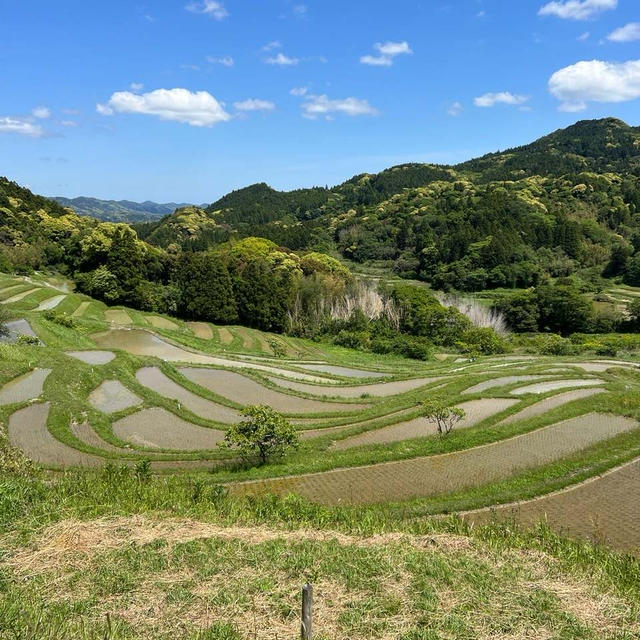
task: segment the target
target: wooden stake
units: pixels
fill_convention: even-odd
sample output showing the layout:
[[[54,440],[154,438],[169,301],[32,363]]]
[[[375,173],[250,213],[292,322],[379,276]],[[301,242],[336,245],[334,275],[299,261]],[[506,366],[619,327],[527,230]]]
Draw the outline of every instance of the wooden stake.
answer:
[[[313,586],[308,583],[304,585],[302,592],[302,613],[301,636],[301,640],[312,640],[313,626]]]

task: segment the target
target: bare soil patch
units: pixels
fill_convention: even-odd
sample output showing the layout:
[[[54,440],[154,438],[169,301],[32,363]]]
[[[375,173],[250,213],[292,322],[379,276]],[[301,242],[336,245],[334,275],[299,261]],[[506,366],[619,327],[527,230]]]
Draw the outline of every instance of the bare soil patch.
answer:
[[[104,312],[105,320],[111,324],[120,325],[128,325],[132,324],[132,320],[128,313],[124,310],[118,309],[109,309]]]
[[[169,330],[176,330],[180,328],[176,323],[169,320],[165,318],[158,316],[145,316],[146,320],[153,326],[160,329]]]
[[[205,340],[212,340],[214,336],[212,327],[208,324],[203,322],[190,322],[186,324],[190,330],[199,338]]]

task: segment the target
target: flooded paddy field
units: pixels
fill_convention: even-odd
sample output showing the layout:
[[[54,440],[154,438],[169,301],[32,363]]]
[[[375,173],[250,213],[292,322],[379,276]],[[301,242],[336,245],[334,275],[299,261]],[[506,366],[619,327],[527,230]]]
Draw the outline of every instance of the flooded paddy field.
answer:
[[[133,407],[142,404],[142,399],[129,390],[119,380],[106,380],[89,395],[89,403],[97,410],[107,414],[113,414]]]
[[[597,386],[603,384],[604,380],[594,379],[584,379],[580,380],[561,380],[546,382],[525,386],[511,391],[511,394],[516,395],[523,395],[531,393],[536,394],[542,394],[566,388]]]
[[[355,504],[377,503],[440,495],[486,484],[510,477],[521,471],[559,460],[590,446],[638,428],[638,423],[631,419],[610,415],[588,414],[506,440],[454,453],[307,475],[259,480],[232,485],[231,490],[237,495],[251,495],[273,492],[281,494],[296,493],[317,502],[328,504],[336,503]]]
[[[51,373],[51,369],[36,369],[7,383],[0,391],[0,406],[4,406],[23,402],[36,399],[42,395],[43,391],[44,383]]]
[[[339,450],[369,444],[380,444],[396,442],[433,435],[436,429],[435,425],[424,418],[416,418],[406,422],[401,422],[390,427],[369,431],[359,435],[339,441],[333,445],[334,449]],[[456,429],[469,428],[494,415],[502,412],[516,404],[518,400],[504,399],[485,399],[469,401],[458,405],[466,414],[465,418],[456,425]]]
[[[185,451],[214,450],[224,438],[224,431],[200,427],[188,422],[161,408],[152,408],[143,410],[125,417],[113,424],[113,432],[119,439],[144,448]]]
[[[108,351],[97,351],[85,351],[67,352],[67,355],[83,362],[87,364],[100,366],[105,365],[111,362],[115,359],[115,353]]]
[[[278,411],[291,414],[308,413],[319,413],[335,411],[356,411],[367,407],[363,404],[343,404],[302,398],[270,389],[247,377],[231,371],[203,368],[182,368],[179,372],[192,382],[239,404],[247,405],[258,404],[265,404]]]
[[[579,537],[610,545],[622,551],[640,555],[640,501],[637,494],[640,489],[640,458],[601,475],[592,478],[576,486],[528,501],[489,508],[462,514],[464,519],[479,525],[496,520],[513,520],[524,525],[534,525],[544,520],[557,531],[575,537]]]
[[[176,383],[163,373],[160,369],[153,367],[148,367],[139,370],[136,375],[137,380],[144,386],[167,398],[175,400],[197,416],[216,422],[231,424],[239,422],[241,418],[240,413],[236,410],[214,402],[195,394]]]

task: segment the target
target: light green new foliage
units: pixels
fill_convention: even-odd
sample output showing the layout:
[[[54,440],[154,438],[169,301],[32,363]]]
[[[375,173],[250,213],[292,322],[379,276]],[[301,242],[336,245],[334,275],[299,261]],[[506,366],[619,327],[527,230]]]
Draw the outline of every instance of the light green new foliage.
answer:
[[[243,410],[242,414],[246,419],[228,430],[224,441],[220,446],[237,450],[243,458],[251,458],[257,455],[261,463],[265,464],[271,459],[283,456],[288,450],[298,448],[299,442],[297,434],[293,426],[280,414],[267,406],[249,406]]]

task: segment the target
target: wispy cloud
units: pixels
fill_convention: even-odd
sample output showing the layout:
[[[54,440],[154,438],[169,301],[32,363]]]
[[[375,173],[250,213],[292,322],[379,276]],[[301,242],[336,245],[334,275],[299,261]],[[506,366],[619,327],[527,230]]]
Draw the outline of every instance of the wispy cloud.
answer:
[[[132,91],[136,92],[140,91],[144,88],[144,84],[140,83],[132,82],[129,87]]]
[[[453,117],[457,117],[463,112],[464,108],[460,102],[456,101],[450,105],[447,109],[447,115]]]
[[[559,109],[566,112],[577,112],[586,109],[589,102],[610,103],[616,103],[634,100],[640,97],[640,59],[623,63],[610,62],[595,60],[590,61],[582,61],[559,70],[552,75],[549,81],[549,90],[561,103]]]
[[[186,5],[186,10],[195,13],[203,14],[220,21],[226,18],[229,14],[228,12],[222,3],[215,0],[205,0],[201,1],[194,1]]]
[[[377,50],[378,55],[365,55],[360,58],[360,63],[372,66],[384,66],[388,67],[393,65],[395,56],[406,54],[412,54],[413,52],[409,45],[406,41],[398,42],[393,42],[389,41],[385,43],[376,43],[373,48]]]
[[[217,57],[209,56],[205,59],[211,64],[215,64],[224,66],[229,68],[234,66],[235,62],[232,56],[228,56]]]
[[[295,87],[290,90],[290,95],[299,97],[304,96],[308,93],[308,88],[306,87]]]
[[[266,64],[282,66],[294,66],[299,63],[299,59],[288,56],[280,52],[275,56],[270,57],[265,60]]]
[[[622,43],[630,42],[640,40],[640,22],[633,22],[615,30],[607,36],[608,40],[613,42]]]
[[[539,11],[539,15],[544,16],[555,16],[563,19],[582,20],[588,20],[607,10],[613,10],[617,8],[618,4],[618,0],[555,0],[542,6]]]
[[[268,43],[262,47],[262,51],[268,52],[277,49],[282,48],[282,45],[280,41],[276,40],[275,40]]]
[[[38,106],[32,110],[32,114],[34,118],[41,119],[47,119],[51,117],[51,112],[49,108],[44,106]]]
[[[161,89],[140,95],[125,91],[114,93],[106,104],[98,104],[96,108],[101,115],[110,116],[116,113],[125,113],[149,115],[157,117],[162,120],[180,122],[199,127],[210,127],[220,122],[228,121],[232,118],[224,109],[223,105],[207,91],[192,92],[181,87],[173,89]]]
[[[265,100],[257,99],[248,99],[243,101],[234,103],[234,108],[239,111],[273,111],[276,106],[274,102]]]
[[[474,99],[475,106],[483,108],[489,108],[494,106],[497,104],[502,104],[515,106],[522,105],[529,101],[530,97],[529,96],[513,94],[509,92],[500,92],[496,93],[487,93]]]
[[[316,119],[320,117],[327,119],[332,119],[332,114],[339,114],[352,117],[365,115],[374,116],[379,114],[378,110],[373,107],[367,100],[353,97],[342,99],[331,99],[326,95],[307,95],[302,106],[303,117],[310,119]]]

